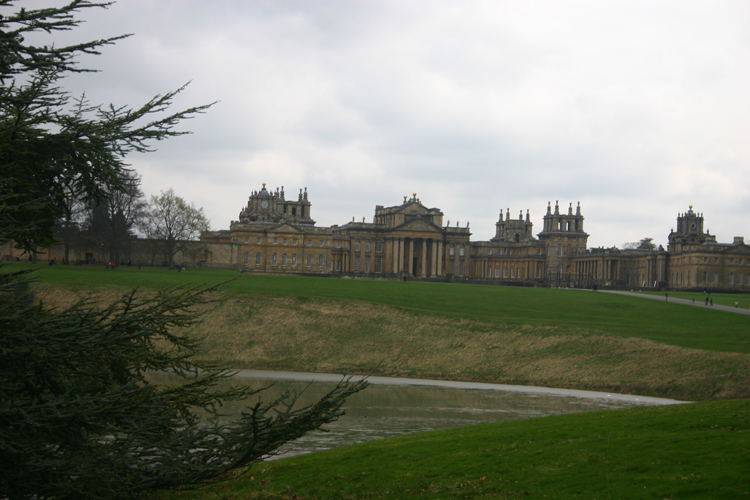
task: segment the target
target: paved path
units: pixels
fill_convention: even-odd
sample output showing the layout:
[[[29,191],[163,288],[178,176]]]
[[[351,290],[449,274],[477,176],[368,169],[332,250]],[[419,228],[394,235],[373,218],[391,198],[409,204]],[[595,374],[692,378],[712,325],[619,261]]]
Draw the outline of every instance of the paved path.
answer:
[[[740,308],[736,308],[732,306],[728,306],[716,304],[712,306],[706,306],[704,300],[698,300],[694,301],[690,299],[685,299],[673,297],[669,297],[668,301],[671,302],[717,310],[742,314],[750,315],[750,309]],[[646,293],[640,293],[623,291],[603,290],[597,290],[597,293],[605,293],[618,294],[665,301],[665,296]]]
[[[682,404],[690,402],[663,398],[616,393],[542,387],[469,382],[391,377],[364,376],[354,375],[351,380],[359,380],[366,378],[370,384],[404,386],[412,385],[440,387],[459,389],[492,390],[533,394],[548,394],[560,396],[595,399],[609,399],[647,405],[663,405]],[[236,377],[284,380],[327,382],[340,382],[345,375],[339,374],[273,371],[241,369],[236,371]]]

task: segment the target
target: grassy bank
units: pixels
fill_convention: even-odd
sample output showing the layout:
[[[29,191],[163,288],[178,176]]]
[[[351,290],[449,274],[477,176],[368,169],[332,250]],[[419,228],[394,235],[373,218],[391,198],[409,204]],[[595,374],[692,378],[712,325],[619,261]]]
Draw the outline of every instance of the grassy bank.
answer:
[[[166,493],[159,498],[256,499],[329,499],[486,498],[592,499],[675,498],[736,499],[750,495],[750,401],[740,400],[557,416],[468,427],[405,436],[259,464],[233,482],[197,492],[182,491]]]
[[[507,383],[597,390],[695,400],[750,397],[750,356],[747,352],[749,337],[746,316],[630,297],[575,291],[377,281],[245,276],[228,284],[219,296],[223,299],[192,332],[206,339],[199,356],[231,367],[345,373],[355,373]],[[39,287],[46,302],[62,305],[76,294],[93,290],[113,298],[127,286],[146,283],[146,288],[204,278],[211,283],[228,276],[228,272],[180,273],[157,270],[116,270],[66,268],[43,271]],[[712,324],[711,328],[694,328],[702,321]],[[664,327],[656,336],[655,324]],[[520,293],[527,299],[517,300]]]
[[[683,347],[717,351],[750,353],[750,318],[709,309],[687,308],[678,304],[576,290],[411,282],[255,275],[242,275],[236,280],[226,284],[223,289],[230,292],[268,296],[319,297],[381,304],[420,314],[522,325],[549,326],[601,331],[611,335],[642,338]],[[213,284],[237,277],[237,272],[196,268],[182,273],[161,268],[121,268],[111,271],[96,267],[54,266],[34,266],[42,283],[59,284],[71,289],[83,291],[109,286],[160,288],[173,285],[204,283]],[[14,269],[32,266],[13,263],[3,269]]]

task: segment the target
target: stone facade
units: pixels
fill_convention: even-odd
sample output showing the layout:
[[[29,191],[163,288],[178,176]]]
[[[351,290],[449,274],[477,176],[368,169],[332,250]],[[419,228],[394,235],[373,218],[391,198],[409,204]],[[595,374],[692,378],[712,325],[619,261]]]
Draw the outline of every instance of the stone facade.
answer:
[[[625,288],[702,289],[750,291],[750,248],[740,236],[731,243],[718,243],[715,236],[704,230],[704,217],[691,209],[677,216],[677,227],[668,235],[668,247],[629,249],[587,248],[588,235],[584,230],[584,218],[579,204],[561,212],[559,204],[548,204],[541,232],[534,236],[529,210],[515,218],[501,211],[495,227],[495,236],[488,241],[472,241],[469,225],[451,224],[440,210],[424,206],[415,193],[400,204],[388,207],[377,205],[371,222],[353,220],[342,225],[318,228],[311,215],[311,206],[306,189],[300,191],[296,199],[287,200],[283,187],[269,192],[264,183],[262,189],[253,192],[236,220],[231,222],[229,229],[209,232],[174,258],[181,265],[236,269],[248,272],[374,278],[472,281],[509,284],[579,287],[604,286]],[[133,237],[123,259],[135,265],[163,265],[157,242]],[[107,261],[103,247],[76,248],[70,259],[81,263],[99,263]],[[2,260],[27,260],[29,256],[7,244],[0,246]],[[36,259],[61,258],[63,249],[55,247],[43,251]]]
[[[594,285],[635,288],[693,289],[705,287],[750,291],[750,249],[739,236],[732,244],[717,243],[716,238],[703,230],[703,217],[690,210],[678,216],[677,230],[670,233],[668,249],[589,249],[580,204],[561,212],[559,204],[548,205],[542,230],[535,238],[529,210],[512,219],[509,209],[500,213],[494,237],[488,241],[471,241],[470,225],[450,224],[439,209],[424,206],[415,193],[392,207],[377,206],[371,223],[365,220],[327,227],[315,227],[306,188],[295,201],[286,201],[283,187],[269,193],[264,184],[262,190],[253,192],[237,221],[231,222],[230,229],[206,234],[201,242],[213,252],[199,257],[207,265],[229,265],[251,272],[322,275],[355,277],[472,280],[515,284],[589,287]],[[217,259],[217,248],[223,245],[235,248],[220,254],[236,256],[234,260]]]

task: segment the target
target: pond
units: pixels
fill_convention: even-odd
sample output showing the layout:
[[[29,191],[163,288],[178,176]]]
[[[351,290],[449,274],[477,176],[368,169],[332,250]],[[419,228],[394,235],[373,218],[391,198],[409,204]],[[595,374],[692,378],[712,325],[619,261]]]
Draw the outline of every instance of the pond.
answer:
[[[376,377],[369,377],[370,387],[350,397],[345,404],[346,415],[326,427],[330,432],[313,432],[286,446],[277,457],[290,456],[404,434],[485,423],[572,413],[650,405],[677,404],[682,402],[673,400],[648,397],[522,386]],[[261,399],[268,400],[286,391],[304,392],[299,403],[309,403],[320,398],[341,379],[340,375],[240,370],[235,379],[256,388],[272,386],[259,395]],[[241,411],[241,406],[227,408],[228,413]]]

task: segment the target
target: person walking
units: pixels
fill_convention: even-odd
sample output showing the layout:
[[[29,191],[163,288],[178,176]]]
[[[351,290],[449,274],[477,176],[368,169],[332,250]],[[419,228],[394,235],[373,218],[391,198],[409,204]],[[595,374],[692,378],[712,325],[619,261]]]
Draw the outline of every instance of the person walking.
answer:
[[[666,292],[665,295],[665,301],[668,301],[668,292]]]

